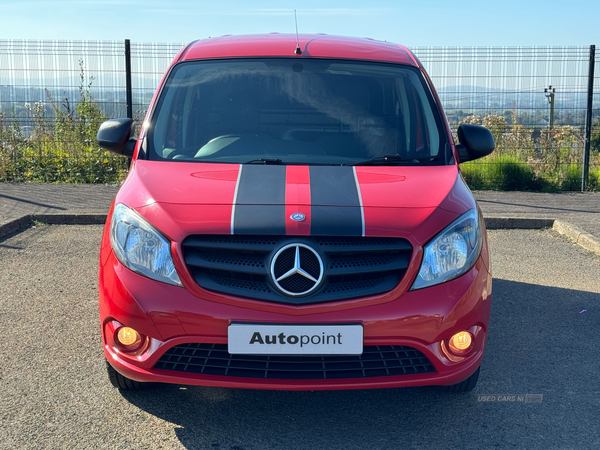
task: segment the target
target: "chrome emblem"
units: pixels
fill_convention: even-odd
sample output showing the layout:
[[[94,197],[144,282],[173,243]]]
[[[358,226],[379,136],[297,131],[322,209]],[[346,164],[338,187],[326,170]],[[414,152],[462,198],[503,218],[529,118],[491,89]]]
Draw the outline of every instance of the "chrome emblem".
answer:
[[[272,260],[270,274],[275,285],[283,294],[290,296],[302,296],[307,295],[313,292],[319,287],[324,275],[323,262],[320,256],[314,249],[307,245],[298,243],[294,243],[282,247],[274,256]]]
[[[297,212],[295,213],[294,213],[289,217],[293,220],[298,222],[303,221],[307,218],[306,217],[303,213]]]

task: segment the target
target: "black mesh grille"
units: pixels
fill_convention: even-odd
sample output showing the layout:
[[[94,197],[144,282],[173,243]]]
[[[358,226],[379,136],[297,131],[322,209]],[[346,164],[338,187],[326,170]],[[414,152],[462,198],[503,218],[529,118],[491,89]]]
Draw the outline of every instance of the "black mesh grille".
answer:
[[[199,344],[195,343],[176,346],[168,350],[155,365],[154,369],[160,369],[199,374],[248,378],[304,380],[302,379],[341,379],[379,377],[418,374],[435,372],[435,368],[424,354],[413,348],[402,346],[365,346],[362,355],[356,356],[277,356],[255,355],[229,355],[226,344]]]
[[[185,261],[198,285],[208,290],[236,296],[289,304],[304,304],[342,300],[381,294],[392,290],[401,280],[408,266],[412,252],[412,245],[405,239],[321,236],[307,237],[273,236],[197,235],[186,238],[182,244]],[[321,256],[324,264],[324,277],[317,289],[305,296],[289,296],[278,290],[270,274],[272,257],[282,248],[293,243],[302,244],[299,248],[302,269],[315,279],[320,277],[320,262],[311,250],[302,246],[308,246]],[[293,294],[300,294],[314,288],[314,282],[301,275],[295,274],[279,281],[281,288]],[[294,265],[297,247],[293,246],[281,252],[276,261],[274,273],[276,279],[287,273]]]
[[[239,266],[264,267],[264,259],[254,254],[250,254],[241,252],[225,252],[221,251],[217,252],[213,251],[211,252],[199,252],[198,255],[203,259],[209,262],[224,264],[234,266],[238,265]]]
[[[333,246],[331,247],[350,246],[356,247],[365,246],[393,246],[397,244],[400,239],[392,238],[365,238],[355,237],[333,236],[323,237],[325,236],[319,236],[314,239],[321,246]]]
[[[384,252],[382,253],[374,253],[371,255],[352,254],[344,255],[337,255],[331,258],[331,262],[330,267],[335,269],[340,268],[363,267],[376,266],[388,264],[394,259],[395,255],[388,252]]]
[[[305,248],[301,248],[299,249],[302,265],[302,269],[316,279],[318,279],[320,275],[321,270],[319,261],[316,255],[311,251]]]
[[[374,287],[379,283],[379,279],[377,278],[375,279],[371,279],[355,281],[334,283],[330,283],[324,288],[323,293],[325,294],[341,292],[348,291],[354,291],[364,289],[368,289]]]
[[[315,284],[315,282],[299,274],[295,274],[280,281],[279,284],[282,288],[289,292],[296,293],[301,293],[306,292],[313,288]]]
[[[260,245],[274,246],[278,241],[279,237],[275,236],[261,236],[225,235],[201,235],[203,236],[198,236],[203,242],[208,243],[224,244],[229,245],[233,244]]]
[[[296,248],[292,247],[283,251],[278,257],[274,266],[274,275],[277,279],[288,272],[294,265],[295,254]]]
[[[263,282],[259,282],[248,280],[238,279],[234,278],[214,277],[214,281],[220,285],[226,287],[230,287],[234,289],[240,289],[249,291],[253,291],[266,293],[270,293],[272,292],[267,283]]]

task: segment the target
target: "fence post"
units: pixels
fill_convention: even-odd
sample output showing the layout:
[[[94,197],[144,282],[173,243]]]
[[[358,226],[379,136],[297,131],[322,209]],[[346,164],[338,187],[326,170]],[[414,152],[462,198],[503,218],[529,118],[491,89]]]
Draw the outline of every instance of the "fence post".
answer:
[[[590,152],[591,131],[592,125],[593,100],[594,80],[595,52],[595,45],[591,45],[590,48],[589,73],[588,80],[588,92],[586,113],[585,132],[584,151],[583,160],[582,181],[581,188],[582,192],[586,190],[589,176]]]
[[[127,114],[127,118],[133,118],[132,90],[131,69],[131,61],[130,40],[125,38],[125,58],[126,80],[126,92]]]

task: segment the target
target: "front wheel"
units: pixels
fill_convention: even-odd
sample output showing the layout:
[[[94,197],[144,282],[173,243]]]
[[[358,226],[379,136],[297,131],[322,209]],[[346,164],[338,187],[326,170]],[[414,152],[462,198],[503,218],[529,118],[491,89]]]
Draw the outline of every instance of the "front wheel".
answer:
[[[128,378],[124,376],[118,372],[112,367],[108,361],[106,361],[106,366],[108,374],[109,379],[112,385],[117,388],[121,390],[140,390],[144,388],[144,384],[134,380]]]
[[[464,393],[469,392],[474,389],[478,381],[480,370],[479,366],[476,371],[467,379],[459,383],[453,385],[447,386],[439,386],[437,387],[439,391],[449,393]]]

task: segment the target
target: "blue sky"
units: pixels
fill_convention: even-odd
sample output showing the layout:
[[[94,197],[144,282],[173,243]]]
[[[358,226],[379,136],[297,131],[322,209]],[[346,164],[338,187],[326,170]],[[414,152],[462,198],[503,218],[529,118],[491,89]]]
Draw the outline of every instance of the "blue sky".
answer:
[[[596,0],[575,0],[567,2],[528,0],[482,1],[405,1],[305,0],[301,2],[258,0],[252,2],[233,0],[212,1],[120,0],[0,0],[0,39],[48,39],[121,40],[127,38],[137,42],[185,42],[210,36],[270,32],[294,32],[293,10],[297,9],[299,30],[306,33],[321,32],[332,34],[367,37],[398,42],[411,46],[427,45],[442,46],[515,45],[581,45],[600,44],[600,3]]]

